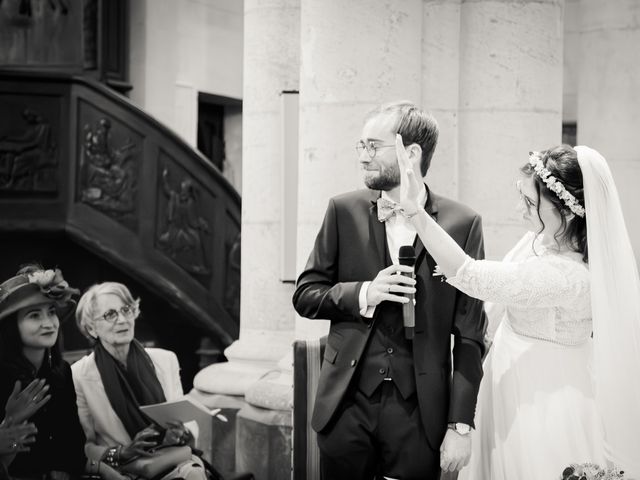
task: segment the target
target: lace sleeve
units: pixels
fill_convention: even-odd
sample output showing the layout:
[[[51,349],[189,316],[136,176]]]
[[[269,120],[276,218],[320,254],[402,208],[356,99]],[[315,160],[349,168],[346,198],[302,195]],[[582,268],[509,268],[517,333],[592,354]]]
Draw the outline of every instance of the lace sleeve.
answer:
[[[541,308],[550,307],[568,307],[589,296],[589,272],[587,268],[575,261],[555,255],[531,257],[524,261],[516,262],[504,262],[484,260],[475,260],[468,257],[455,276],[446,281],[468,295],[486,301],[516,306]]]

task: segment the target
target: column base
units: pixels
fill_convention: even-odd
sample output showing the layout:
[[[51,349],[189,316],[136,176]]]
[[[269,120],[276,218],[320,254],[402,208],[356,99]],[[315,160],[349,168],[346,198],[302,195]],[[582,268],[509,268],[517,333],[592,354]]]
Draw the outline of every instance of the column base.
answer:
[[[201,428],[201,436],[198,440],[198,446],[203,452],[203,457],[210,463],[222,474],[226,476],[235,471],[236,459],[236,443],[237,415],[240,410],[247,405],[242,396],[236,396],[202,393],[194,389],[188,395],[210,409],[221,408],[221,413],[228,421],[224,422],[216,418],[211,418],[210,428]]]
[[[201,443],[205,458],[224,475],[234,471],[252,472],[260,480],[289,478],[291,474],[291,423],[293,399],[291,357],[292,332],[270,332],[250,330],[241,333],[241,338],[225,350],[225,355],[230,361],[210,365],[199,372],[194,379],[194,389],[189,394],[209,408],[220,408],[230,422],[224,423],[212,418],[211,439],[202,439]]]
[[[282,371],[273,371],[268,373],[262,378],[251,385],[247,390],[245,396],[246,402],[254,406],[271,410],[290,411],[293,409],[293,377],[292,372]]]
[[[232,395],[244,395],[249,387],[264,376],[269,370],[278,370],[278,361],[291,350],[292,338],[292,332],[273,332],[250,329],[242,332],[242,337],[227,348],[224,353],[229,362],[212,364],[198,372],[194,379],[194,388],[202,393]]]
[[[204,394],[216,394],[238,396],[244,396],[249,387],[259,380],[268,372],[274,368],[271,365],[261,366],[250,363],[235,361],[213,364],[198,372],[194,378],[194,389]]]
[[[236,470],[252,472],[257,480],[279,480],[291,478],[292,458],[292,411],[281,411],[258,408],[251,405],[247,405],[239,411],[237,418],[237,431]]]

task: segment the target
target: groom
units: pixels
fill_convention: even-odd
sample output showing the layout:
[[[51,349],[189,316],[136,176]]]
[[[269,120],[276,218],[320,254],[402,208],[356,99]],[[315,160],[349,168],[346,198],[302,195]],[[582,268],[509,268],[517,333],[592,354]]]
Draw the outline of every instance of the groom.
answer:
[[[441,466],[444,471],[460,470],[468,461],[477,393],[482,374],[483,337],[486,323],[481,302],[467,297],[434,275],[435,262],[422,245],[411,224],[394,204],[399,200],[400,176],[394,143],[396,133],[401,133],[410,160],[426,175],[437,142],[438,126],[432,116],[406,101],[381,106],[367,118],[357,148],[367,190],[359,190],[332,198],[305,269],[298,278],[293,302],[298,314],[311,319],[327,319],[331,321],[311,425],[318,433],[321,472],[325,480],[371,479],[382,475],[393,478],[438,480]],[[425,186],[423,194],[424,208],[473,258],[484,258],[481,218],[468,207],[435,194]],[[401,306],[409,300],[403,295],[415,292],[415,334],[413,339],[406,339]],[[415,280],[396,273],[412,271],[409,267],[398,265],[398,250],[403,245],[415,245]],[[451,334],[454,338],[453,356],[451,352]]]

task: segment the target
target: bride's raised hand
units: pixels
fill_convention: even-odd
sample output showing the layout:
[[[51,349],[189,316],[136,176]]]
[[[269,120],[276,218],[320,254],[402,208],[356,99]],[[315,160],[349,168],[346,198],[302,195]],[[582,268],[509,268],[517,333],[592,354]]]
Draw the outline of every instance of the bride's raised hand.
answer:
[[[423,188],[421,182],[417,179],[409,156],[405,148],[400,134],[396,134],[395,144],[400,174],[400,205],[406,214],[410,216],[416,212],[420,207],[417,200]]]

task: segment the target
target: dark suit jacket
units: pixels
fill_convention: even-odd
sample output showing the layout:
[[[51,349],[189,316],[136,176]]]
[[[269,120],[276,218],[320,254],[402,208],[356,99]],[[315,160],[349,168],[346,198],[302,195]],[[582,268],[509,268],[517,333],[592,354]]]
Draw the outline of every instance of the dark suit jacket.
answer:
[[[293,299],[294,307],[300,315],[312,319],[327,319],[331,322],[311,425],[318,433],[327,426],[344,395],[362,356],[379,308],[372,320],[360,316],[358,297],[362,282],[372,280],[385,265],[385,227],[377,218],[376,201],[381,192],[368,190],[359,190],[332,198],[305,269],[299,276]],[[417,238],[416,249],[416,321],[413,355],[417,394],[423,425],[431,446],[438,450],[449,422],[462,422],[473,425],[477,393],[482,375],[483,338],[486,326],[482,303],[463,294],[434,275],[435,262]],[[484,258],[481,218],[466,206],[429,192],[425,209],[472,258]],[[455,336],[453,355],[453,377],[450,350],[450,334]]]

